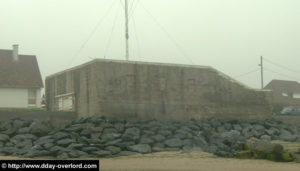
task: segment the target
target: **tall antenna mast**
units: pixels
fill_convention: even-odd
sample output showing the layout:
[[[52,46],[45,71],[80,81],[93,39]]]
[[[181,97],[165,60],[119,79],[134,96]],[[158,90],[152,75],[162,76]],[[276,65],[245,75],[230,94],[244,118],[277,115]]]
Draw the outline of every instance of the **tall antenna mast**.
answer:
[[[129,58],[129,38],[128,23],[128,0],[125,0],[125,37],[126,41],[125,39],[126,43],[126,59],[128,62]]]
[[[263,58],[261,55],[260,59],[260,63],[261,62],[259,66],[261,67],[261,89],[265,88],[264,87],[264,83],[263,79],[264,81],[263,74]]]

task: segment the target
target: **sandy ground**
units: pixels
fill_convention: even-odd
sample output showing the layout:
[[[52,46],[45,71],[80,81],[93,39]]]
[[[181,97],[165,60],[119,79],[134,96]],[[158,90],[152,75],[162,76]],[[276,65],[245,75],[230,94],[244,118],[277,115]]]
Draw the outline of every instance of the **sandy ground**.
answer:
[[[223,158],[219,158],[207,153],[199,152],[188,153],[170,152],[164,152],[160,153],[156,153],[147,155],[143,155],[127,157],[122,157],[110,159],[100,159],[100,167],[102,171],[143,171],[165,171],[170,170],[177,171],[181,170],[194,171],[300,171],[300,163],[283,163],[273,162],[265,160],[231,159]]]
[[[260,160],[238,159],[220,158],[208,153],[202,152],[183,153],[179,152],[162,152],[150,154],[130,156],[113,158],[100,158],[100,170],[103,171],[300,171],[300,163],[291,162],[287,163],[283,163],[275,162],[264,160]],[[25,158],[9,157],[0,157],[0,160],[19,159],[23,159]]]

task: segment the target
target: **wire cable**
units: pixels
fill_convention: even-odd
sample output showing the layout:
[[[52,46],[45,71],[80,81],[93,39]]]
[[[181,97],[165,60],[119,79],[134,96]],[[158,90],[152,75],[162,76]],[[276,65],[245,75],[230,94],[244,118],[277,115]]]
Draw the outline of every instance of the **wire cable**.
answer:
[[[131,11],[129,15],[129,23],[131,21],[131,17],[132,18],[135,11],[140,1],[141,0],[137,0],[135,4],[133,5],[135,5]]]
[[[261,69],[254,69],[256,70],[252,70],[242,74],[235,76],[235,78],[237,78],[245,76],[251,74],[260,70]]]
[[[124,10],[125,8],[125,6],[122,2],[122,0],[120,0],[120,3],[123,8]]]
[[[280,64],[273,62],[270,60],[264,57],[263,59],[267,62],[281,68],[289,71],[292,72],[299,74],[300,74],[300,71],[294,70],[295,69],[290,69],[290,68]]]
[[[187,54],[181,46],[180,44],[179,46],[179,42],[178,44],[176,40],[175,42],[175,40],[168,32],[158,21],[151,13],[149,10],[147,10],[145,6],[141,3],[140,3],[142,7],[148,14],[153,20],[160,28],[167,36],[175,45],[177,49],[178,50],[179,50],[186,59],[192,64],[194,64],[193,60],[190,59]]]
[[[99,27],[103,22],[106,17],[110,12],[112,8],[116,2],[117,1],[113,1],[108,9],[102,17],[97,23],[94,28],[88,36],[86,40],[83,43],[72,59],[69,61],[68,66],[70,66],[78,57],[81,52],[85,47],[88,42],[92,37],[95,33]]]
[[[118,6],[114,20],[113,24],[109,37],[106,47],[104,55],[104,58],[106,58],[108,51],[110,46],[113,33],[115,29],[117,18],[119,14],[120,9],[119,11],[120,6]]]
[[[287,75],[274,71],[265,67],[264,66],[264,70],[268,71],[275,74],[285,77],[298,81],[299,81],[299,79],[294,77],[291,77]]]
[[[135,20],[133,16],[132,17],[134,28],[135,37],[137,45],[138,57],[141,58],[141,54],[140,45],[137,32]]]
[[[131,2],[128,0],[129,2],[129,14],[130,12],[133,8],[134,2],[134,0],[131,1]]]

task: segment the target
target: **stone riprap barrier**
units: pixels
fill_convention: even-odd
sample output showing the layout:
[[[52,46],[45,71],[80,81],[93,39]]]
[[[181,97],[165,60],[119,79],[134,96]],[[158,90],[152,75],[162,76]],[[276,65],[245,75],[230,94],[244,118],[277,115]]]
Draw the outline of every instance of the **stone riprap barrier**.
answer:
[[[125,120],[108,120],[101,117],[80,118],[59,128],[54,128],[46,122],[42,122],[18,119],[5,120],[0,121],[0,156],[39,157],[62,158],[82,158],[105,157],[126,156],[141,153],[147,153],[165,151],[177,151],[181,150],[187,152],[194,150],[201,150],[225,157],[233,157],[238,152],[242,150],[242,143],[252,137],[267,141],[275,140],[292,141],[300,142],[300,127],[284,124],[276,120],[255,120],[251,121],[231,119],[227,119],[219,120],[214,118],[201,120],[191,120],[187,122],[171,121],[172,120],[160,121],[155,120],[130,122]]]

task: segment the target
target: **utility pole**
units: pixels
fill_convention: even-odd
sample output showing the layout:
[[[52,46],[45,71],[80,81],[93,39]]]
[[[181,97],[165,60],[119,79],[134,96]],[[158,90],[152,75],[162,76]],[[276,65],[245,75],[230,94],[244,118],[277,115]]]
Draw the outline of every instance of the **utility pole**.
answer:
[[[263,58],[261,55],[260,60],[260,64],[259,65],[261,68],[261,89],[265,88],[264,87],[263,78]]]
[[[125,37],[126,41],[125,39],[126,43],[126,59],[128,62],[129,58],[129,38],[128,23],[128,0],[125,0]]]

